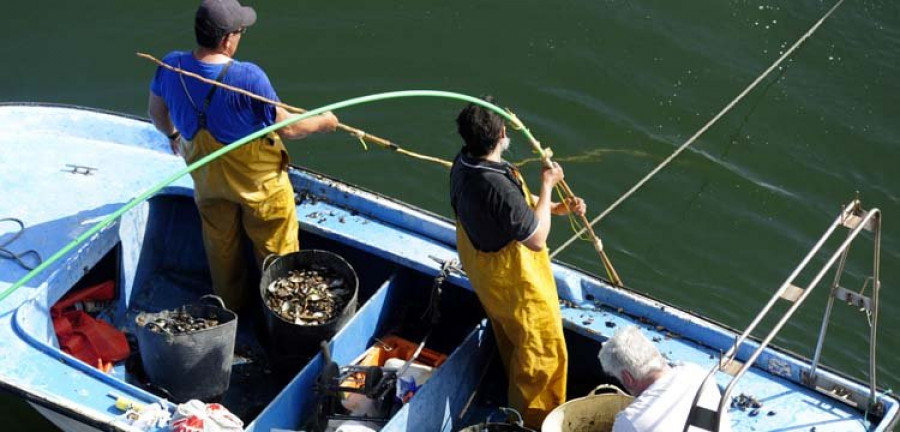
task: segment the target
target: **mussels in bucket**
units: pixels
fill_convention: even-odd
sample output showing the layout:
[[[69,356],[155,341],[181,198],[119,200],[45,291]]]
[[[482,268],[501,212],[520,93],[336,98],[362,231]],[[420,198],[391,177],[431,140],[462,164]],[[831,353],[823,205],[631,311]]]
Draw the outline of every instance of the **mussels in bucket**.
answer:
[[[304,250],[281,256],[272,256],[264,261],[259,290],[264,311],[269,349],[276,358],[285,359],[292,357],[314,355],[318,350],[319,343],[323,340],[329,340],[355,313],[358,300],[358,277],[351,265],[339,255],[325,250]]]
[[[273,281],[267,286],[265,296],[265,303],[274,312],[286,321],[299,325],[321,325],[331,320],[341,312],[353,294],[353,290],[347,287],[346,281],[334,269],[315,263],[310,265],[308,269],[290,270],[286,275]]]
[[[180,403],[191,399],[214,400],[222,396],[229,387],[238,318],[236,314],[226,308],[222,299],[216,296],[208,295],[202,297],[195,303],[156,313],[144,312],[135,317],[136,331],[142,365],[151,383],[158,388],[165,390],[167,398]]]
[[[139,317],[138,324],[144,326],[150,331],[157,333],[163,333],[173,335],[178,335],[213,328],[219,325],[219,319],[215,314],[207,313],[206,316],[194,316],[186,307],[171,311],[167,311],[157,314],[152,318],[146,315]]]

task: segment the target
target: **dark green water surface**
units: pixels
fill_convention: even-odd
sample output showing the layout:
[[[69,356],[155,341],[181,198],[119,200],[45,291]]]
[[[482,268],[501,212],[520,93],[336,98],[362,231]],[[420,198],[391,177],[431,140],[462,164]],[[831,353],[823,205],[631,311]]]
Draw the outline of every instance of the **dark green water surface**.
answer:
[[[260,20],[244,35],[237,57],[263,66],[283,101],[306,109],[383,90],[447,89],[472,95],[493,94],[501,105],[511,107],[563,164],[570,187],[587,200],[591,217],[599,213],[691,136],[754,79],[831,7],[832,1],[726,1],[524,0],[472,1],[398,0],[387,2],[255,2]],[[805,45],[690,148],[598,226],[610,256],[629,288],[743,329],[858,190],[865,205],[885,211],[882,259],[882,302],[879,331],[879,385],[896,388],[900,382],[894,363],[900,354],[900,296],[897,285],[900,275],[900,107],[900,3],[886,0],[848,0]],[[134,55],[138,50],[161,57],[172,49],[192,49],[194,1],[133,2],[36,0],[8,3],[0,23],[0,100],[69,103],[144,116],[153,64]],[[291,144],[293,162],[449,216],[447,169],[375,149],[365,152],[355,140],[340,132]],[[336,113],[343,122],[391,139],[415,151],[451,160],[460,145],[453,120],[462,105],[456,101],[411,99],[359,106]],[[836,308],[823,362],[859,377],[867,376],[868,328],[862,315],[844,306]],[[811,357],[827,292],[821,286],[775,342]],[[0,403],[7,430],[42,430],[50,427],[23,404],[4,396]],[[849,265],[844,286],[859,288],[871,266],[871,236],[866,236]],[[582,242],[565,250],[560,258],[594,273],[603,269],[589,244]],[[514,134],[510,161],[533,157],[523,137]],[[565,219],[556,219],[550,245],[559,245],[572,234]],[[524,168],[528,181],[536,187],[539,167],[532,163]]]

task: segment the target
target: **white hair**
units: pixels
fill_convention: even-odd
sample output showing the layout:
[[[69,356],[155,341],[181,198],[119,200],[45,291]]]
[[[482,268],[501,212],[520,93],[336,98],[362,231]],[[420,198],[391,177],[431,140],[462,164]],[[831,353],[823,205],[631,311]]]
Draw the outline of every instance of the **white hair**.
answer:
[[[645,337],[637,326],[628,326],[618,331],[602,345],[598,356],[604,371],[622,382],[623,371],[627,370],[635,380],[643,380],[650,374],[664,369],[666,362],[652,342]]]

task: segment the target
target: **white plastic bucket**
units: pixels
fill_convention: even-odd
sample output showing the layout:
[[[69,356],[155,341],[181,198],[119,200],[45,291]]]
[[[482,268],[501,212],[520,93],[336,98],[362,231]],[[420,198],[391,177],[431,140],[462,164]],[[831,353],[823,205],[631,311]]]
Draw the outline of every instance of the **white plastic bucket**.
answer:
[[[554,409],[544,420],[541,427],[541,432],[611,432],[616,414],[629,405],[634,398],[613,385],[599,385],[587,396],[571,400]],[[597,394],[602,391],[613,391],[610,393]]]

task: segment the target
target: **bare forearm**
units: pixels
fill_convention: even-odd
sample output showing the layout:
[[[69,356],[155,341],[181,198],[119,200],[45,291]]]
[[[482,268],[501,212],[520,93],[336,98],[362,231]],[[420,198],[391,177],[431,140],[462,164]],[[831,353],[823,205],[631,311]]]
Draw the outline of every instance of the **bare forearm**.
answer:
[[[550,231],[551,223],[551,212],[553,207],[552,196],[553,189],[556,184],[564,178],[564,174],[559,165],[554,162],[549,162],[543,170],[541,174],[542,179],[540,193],[534,210],[538,223],[538,227],[535,233],[528,239],[522,242],[527,247],[532,250],[537,251],[543,250],[546,246],[546,241]]]
[[[151,93],[148,102],[148,114],[156,129],[164,135],[168,136],[172,134],[176,129],[169,116],[169,111],[163,100],[159,97]]]
[[[319,115],[295,122],[278,130],[277,133],[284,139],[302,139],[313,133],[330,131],[334,129],[331,118],[325,115]],[[280,107],[276,109],[276,122],[281,122],[297,115],[288,112]]]
[[[291,124],[278,130],[277,133],[284,139],[290,139],[297,140],[302,139],[313,133],[315,133],[318,129],[315,119],[306,119]]]
[[[564,215],[568,213],[568,209],[564,203],[554,201],[553,202],[551,198],[550,203],[550,215]],[[541,198],[537,195],[532,194],[532,199],[536,202]]]
[[[537,198],[537,202],[534,210],[538,225],[537,229],[530,238],[523,242],[526,247],[536,251],[542,250],[546,247],[546,243],[551,227],[552,186],[546,185],[542,185],[540,193]]]

